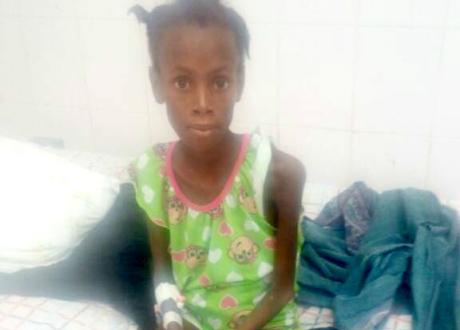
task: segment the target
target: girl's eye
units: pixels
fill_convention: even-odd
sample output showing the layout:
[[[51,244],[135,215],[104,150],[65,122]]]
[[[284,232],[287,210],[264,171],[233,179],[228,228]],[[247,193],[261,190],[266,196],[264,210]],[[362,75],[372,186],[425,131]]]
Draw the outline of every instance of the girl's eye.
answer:
[[[190,82],[187,78],[183,77],[179,77],[174,81],[174,85],[177,89],[181,89],[182,90],[186,89],[190,86]]]
[[[219,77],[221,78],[217,78],[214,82],[214,88],[218,90],[224,90],[228,88],[229,86],[229,81],[225,78]]]

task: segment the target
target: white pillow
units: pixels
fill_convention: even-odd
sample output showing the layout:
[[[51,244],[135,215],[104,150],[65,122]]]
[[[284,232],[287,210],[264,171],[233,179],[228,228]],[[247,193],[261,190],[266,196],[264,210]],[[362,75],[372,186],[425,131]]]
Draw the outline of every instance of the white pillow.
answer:
[[[30,144],[0,137],[0,272],[14,272],[22,269],[47,265],[58,262],[68,256],[72,249],[79,244],[87,232],[101,220],[112,204],[118,192],[119,186],[118,181],[80,167]]]

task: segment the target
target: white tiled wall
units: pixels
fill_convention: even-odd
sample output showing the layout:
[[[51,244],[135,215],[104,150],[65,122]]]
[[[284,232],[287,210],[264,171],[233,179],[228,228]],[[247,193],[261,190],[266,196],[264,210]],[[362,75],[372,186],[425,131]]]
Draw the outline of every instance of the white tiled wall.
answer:
[[[356,100],[354,114],[353,129],[359,131],[366,131],[386,133],[412,134],[425,136],[429,134],[431,125],[431,117],[436,105],[437,95],[436,91],[439,84],[439,69],[441,42],[441,31],[427,29],[419,30],[415,29],[381,28],[362,28],[359,32],[359,46],[357,56],[356,85],[355,90]]]
[[[307,168],[309,181],[334,185],[346,185],[356,180],[363,180],[377,189],[412,186],[433,190],[445,198],[460,199],[460,38],[460,0],[227,0],[247,19],[252,37],[251,59],[247,64],[246,91],[235,111],[234,130],[242,133],[258,126],[273,138],[279,147],[299,157]],[[174,133],[168,125],[164,109],[156,104],[152,98],[147,72],[149,64],[144,27],[126,14],[131,5],[139,3],[151,9],[160,0],[0,0],[0,134],[21,137],[48,136],[62,138],[67,147],[134,156],[149,144],[174,138]]]

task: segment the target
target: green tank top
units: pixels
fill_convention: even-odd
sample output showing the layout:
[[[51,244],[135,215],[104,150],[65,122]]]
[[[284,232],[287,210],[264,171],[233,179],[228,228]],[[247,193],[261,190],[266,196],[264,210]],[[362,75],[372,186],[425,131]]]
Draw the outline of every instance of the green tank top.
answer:
[[[243,136],[237,159],[222,191],[214,200],[205,205],[198,205],[189,200],[178,186],[172,167],[172,154],[176,143],[159,144],[148,150],[135,161],[131,166],[138,204],[144,209],[149,218],[155,225],[165,228],[169,231],[170,246],[169,251],[171,256],[173,273],[177,286],[186,299],[184,317],[201,329],[233,329],[252,311],[265,294],[271,279],[274,261],[275,237],[275,228],[263,217],[263,188],[267,171],[271,158],[271,148],[269,140],[256,133]],[[297,329],[297,313],[295,304],[291,302],[263,328],[265,329]]]

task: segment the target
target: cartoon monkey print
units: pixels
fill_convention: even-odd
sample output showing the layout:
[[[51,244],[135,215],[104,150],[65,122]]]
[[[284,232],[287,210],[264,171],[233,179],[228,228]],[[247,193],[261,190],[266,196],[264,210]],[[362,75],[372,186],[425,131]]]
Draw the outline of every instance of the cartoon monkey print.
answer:
[[[244,310],[246,311],[241,311],[234,314],[228,324],[228,325],[230,329],[234,329],[238,327],[245,321],[247,317],[251,312],[251,310]]]
[[[209,214],[212,220],[216,220],[222,217],[224,214],[223,210],[221,206],[219,206],[209,211]]]
[[[257,208],[255,200],[252,196],[250,196],[246,190],[242,187],[241,187],[239,191],[239,201],[248,212],[253,213],[257,213]]]
[[[207,253],[205,249],[201,247],[193,245],[190,246],[186,248],[186,255],[185,264],[186,264],[188,268],[193,269],[200,265],[205,263],[207,258]]]
[[[174,196],[168,200],[167,203],[167,207],[168,213],[169,223],[174,225],[180,223],[185,217],[187,212],[187,208],[185,206],[177,197]]]
[[[257,245],[249,238],[245,236],[240,236],[231,243],[230,248],[228,253],[230,258],[234,259],[237,262],[241,264],[248,264],[253,262],[256,258],[258,254],[259,249]]]

